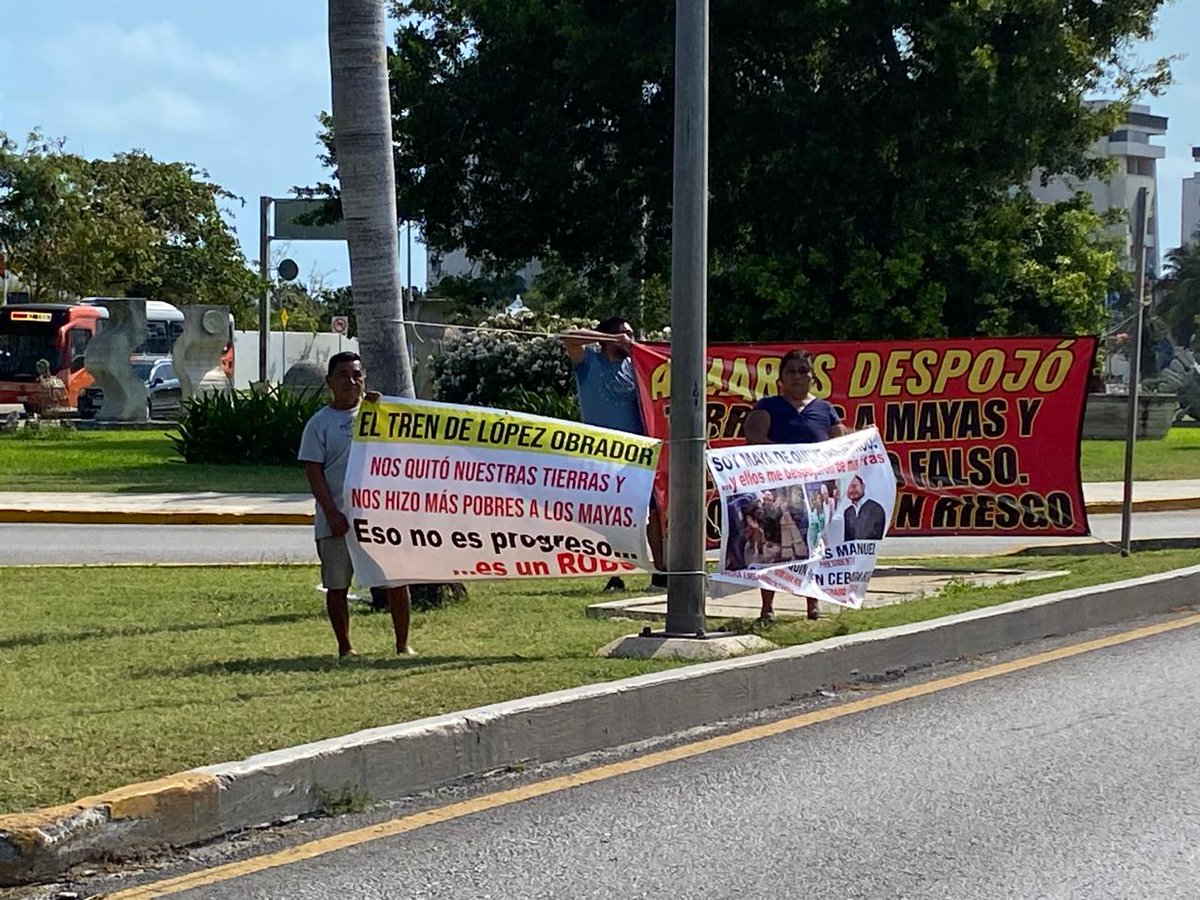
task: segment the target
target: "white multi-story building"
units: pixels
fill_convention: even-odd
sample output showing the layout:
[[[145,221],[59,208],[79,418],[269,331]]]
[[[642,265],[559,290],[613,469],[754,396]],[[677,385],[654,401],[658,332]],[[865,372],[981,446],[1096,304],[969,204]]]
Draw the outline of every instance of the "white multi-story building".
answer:
[[[1200,229],[1200,171],[1189,178],[1182,179],[1182,190],[1181,238],[1180,247],[1185,246],[1197,239],[1197,233]],[[1195,162],[1200,163],[1200,147],[1192,147],[1192,155]]]
[[[427,263],[427,290],[432,290],[435,285],[444,278],[449,277],[476,278],[482,276],[482,267],[478,262],[470,258],[463,249],[458,249],[439,257],[430,252]],[[516,273],[528,287],[536,276],[542,272],[542,266],[537,259],[530,261]]]
[[[1063,201],[1083,190],[1091,195],[1094,208],[1101,213],[1117,207],[1127,212],[1126,223],[1113,226],[1113,235],[1124,239],[1126,265],[1132,270],[1132,231],[1130,225],[1139,188],[1148,188],[1147,214],[1145,242],[1148,274],[1153,276],[1158,274],[1161,247],[1158,230],[1156,163],[1165,156],[1166,148],[1151,142],[1151,138],[1167,134],[1168,118],[1151,114],[1149,106],[1136,104],[1131,106],[1122,125],[1111,134],[1097,142],[1093,149],[1094,154],[1114,159],[1116,168],[1107,182],[1094,178],[1082,180],[1065,177],[1051,178],[1046,185],[1041,185],[1041,172],[1036,170],[1028,186],[1036,197],[1047,202]],[[1086,104],[1092,109],[1103,105],[1108,101],[1090,101]]]

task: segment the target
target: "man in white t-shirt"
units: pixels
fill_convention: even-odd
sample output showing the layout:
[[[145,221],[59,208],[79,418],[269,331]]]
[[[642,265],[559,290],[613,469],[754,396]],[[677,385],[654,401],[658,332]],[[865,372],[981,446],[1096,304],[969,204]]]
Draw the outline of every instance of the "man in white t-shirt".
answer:
[[[342,509],[344,486],[352,439],[352,433],[360,402],[365,395],[365,371],[358,353],[342,352],[330,357],[326,382],[332,394],[332,402],[315,413],[305,426],[297,459],[305,464],[305,473],[316,503],[315,534],[323,584],[326,590],[326,609],[337,641],[339,658],[353,654],[349,636],[348,592],[353,575],[353,566],[346,542],[350,524]],[[408,642],[411,603],[408,587],[386,588],[395,634],[397,654],[413,654]]]

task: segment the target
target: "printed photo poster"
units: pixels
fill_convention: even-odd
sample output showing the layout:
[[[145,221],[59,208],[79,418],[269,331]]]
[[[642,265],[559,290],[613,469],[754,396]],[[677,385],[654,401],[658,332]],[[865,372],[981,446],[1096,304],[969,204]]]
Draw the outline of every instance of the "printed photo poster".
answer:
[[[861,607],[896,500],[896,478],[877,429],[872,427],[818,444],[738,446],[707,451],[706,458],[719,494],[722,514],[719,565],[714,580],[787,592],[857,608]]]
[[[359,581],[372,586],[485,579],[612,574],[652,567],[646,534],[650,495],[660,450],[659,440],[565,421],[495,409],[386,397],[362,404],[355,425],[343,505],[350,523],[348,543]]]

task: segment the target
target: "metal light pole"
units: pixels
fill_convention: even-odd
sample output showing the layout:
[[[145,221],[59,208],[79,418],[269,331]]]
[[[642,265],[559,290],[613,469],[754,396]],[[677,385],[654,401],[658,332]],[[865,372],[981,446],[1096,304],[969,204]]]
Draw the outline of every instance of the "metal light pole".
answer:
[[[262,280],[262,293],[259,304],[259,381],[264,384],[267,380],[270,301],[269,262],[270,233],[269,224],[269,215],[273,199],[266,196],[260,196],[260,227],[259,231],[260,245],[260,276]]]
[[[666,630],[667,635],[694,635],[704,630],[705,462],[707,263],[708,46],[708,0],[676,0],[674,146],[672,245],[672,329],[668,538],[667,556],[669,577]]]
[[[1145,238],[1148,190],[1144,187],[1139,189],[1135,202],[1132,243],[1132,252],[1134,257],[1135,299],[1134,325],[1128,384],[1129,392],[1125,453],[1120,555],[1129,556],[1131,551],[1131,528],[1134,451],[1136,440],[1144,311],[1145,277]]]

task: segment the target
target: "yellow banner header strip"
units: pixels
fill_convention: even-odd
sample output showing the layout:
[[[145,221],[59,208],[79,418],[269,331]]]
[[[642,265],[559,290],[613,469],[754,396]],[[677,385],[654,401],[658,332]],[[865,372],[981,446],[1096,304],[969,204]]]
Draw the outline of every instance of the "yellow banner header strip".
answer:
[[[567,421],[496,409],[386,397],[374,402],[364,401],[360,407],[354,430],[355,441],[375,443],[405,443],[544,453],[655,469],[662,444],[656,439]]]

